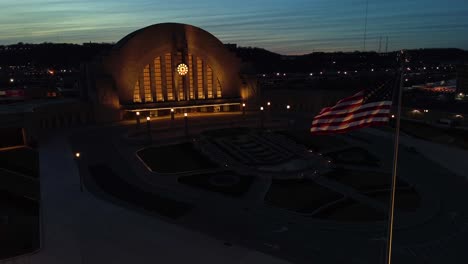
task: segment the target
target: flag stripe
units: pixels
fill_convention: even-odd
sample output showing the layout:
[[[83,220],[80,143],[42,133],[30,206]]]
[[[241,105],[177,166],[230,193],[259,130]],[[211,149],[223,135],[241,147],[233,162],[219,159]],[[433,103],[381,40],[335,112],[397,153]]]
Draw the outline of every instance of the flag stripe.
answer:
[[[378,109],[380,110],[368,111],[370,112],[365,112],[355,115],[351,115],[343,118],[323,119],[314,120],[312,124],[312,126],[322,125],[334,123],[344,123],[356,120],[359,120],[367,118],[372,117],[378,116],[385,117],[389,116],[390,110],[391,109]]]
[[[370,103],[354,107],[354,106],[350,108],[346,109],[343,109],[335,111],[328,112],[323,114],[317,115],[314,119],[326,118],[343,115],[345,116],[350,114],[367,111],[374,109],[381,108],[389,108],[391,105],[391,101],[384,101],[380,102]]]
[[[319,113],[322,114],[335,110],[347,109],[350,107],[362,105],[363,99],[362,97],[361,99],[357,100],[355,100],[338,104],[332,107],[325,108]]]
[[[372,117],[374,118],[360,120],[358,121],[350,122],[340,125],[327,125],[316,127],[312,127],[311,129],[312,133],[314,131],[333,130],[340,130],[369,123],[376,122],[387,122],[389,119],[389,117]]]
[[[354,130],[372,126],[379,126],[388,124],[388,121],[383,121],[385,122],[376,122],[366,123],[352,127],[347,128],[339,130],[313,130],[311,127],[311,132],[315,135],[327,135],[331,134],[344,133]]]

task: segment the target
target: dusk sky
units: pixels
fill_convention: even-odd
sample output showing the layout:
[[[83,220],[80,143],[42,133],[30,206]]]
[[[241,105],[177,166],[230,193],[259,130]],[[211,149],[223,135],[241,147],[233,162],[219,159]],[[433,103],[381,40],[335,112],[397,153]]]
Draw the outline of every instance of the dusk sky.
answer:
[[[203,28],[216,36],[225,43],[236,43],[242,46],[253,46],[260,47],[283,54],[302,54],[317,51],[346,51],[363,50],[363,42],[366,0],[233,0],[227,1],[201,0],[197,1],[165,0],[161,1],[137,0],[128,1],[120,0],[24,0],[18,1],[0,0],[0,44],[55,42],[79,43],[88,42],[116,42],[134,30],[156,23],[167,22],[187,23]],[[389,50],[440,47],[450,47],[468,49],[468,0],[447,0],[443,1],[425,0],[369,0],[366,50],[377,50],[379,45],[379,37],[382,36],[382,51],[385,47],[385,36],[389,37]]]

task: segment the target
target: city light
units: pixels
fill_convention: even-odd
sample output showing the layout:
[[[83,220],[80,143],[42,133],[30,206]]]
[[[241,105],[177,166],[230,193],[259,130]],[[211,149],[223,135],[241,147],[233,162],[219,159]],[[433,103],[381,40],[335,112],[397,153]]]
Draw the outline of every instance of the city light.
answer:
[[[313,73],[308,74],[311,76],[313,76]]]
[[[324,72],[320,72],[320,75],[324,74],[322,73]]]
[[[147,121],[150,121],[150,117],[148,115],[146,118]]]
[[[344,74],[347,75],[347,72],[345,70]]]
[[[391,118],[395,118],[395,115],[393,114],[392,113]]]
[[[243,102],[242,107],[245,107],[247,105],[244,103]]]
[[[375,69],[371,69],[371,72],[375,71],[373,70]]]
[[[267,102],[267,105],[270,106],[272,104],[269,102]]]
[[[427,113],[430,111],[426,109],[425,108],[424,112]]]
[[[290,109],[290,105],[287,105],[286,108],[289,109]]]
[[[76,158],[80,158],[80,152],[76,152],[75,155]]]
[[[12,79],[11,77],[9,81],[11,82],[9,83],[11,83],[15,82],[14,81],[13,77]]]
[[[260,110],[263,111],[264,109],[263,105],[262,107],[261,105]]]
[[[139,110],[138,112],[137,110],[136,115],[139,116],[140,114]]]
[[[280,73],[275,74],[278,76],[280,76]]]
[[[188,115],[189,114],[185,112],[184,115],[184,117],[187,117]]]
[[[169,110],[172,112],[174,112],[174,109],[172,108]]]

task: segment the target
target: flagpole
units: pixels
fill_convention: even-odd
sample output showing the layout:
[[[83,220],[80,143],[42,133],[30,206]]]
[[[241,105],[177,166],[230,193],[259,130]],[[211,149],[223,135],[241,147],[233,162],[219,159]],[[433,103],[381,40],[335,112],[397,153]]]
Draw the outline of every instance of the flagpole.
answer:
[[[395,197],[396,186],[397,170],[400,131],[401,108],[402,102],[403,81],[404,67],[405,60],[404,51],[402,50],[400,56],[401,61],[400,64],[400,80],[398,92],[398,99],[396,121],[396,128],[394,140],[394,151],[393,160],[392,177],[391,190],[390,205],[388,221],[387,251],[386,252],[386,264],[391,264],[391,263],[393,236],[394,217]]]

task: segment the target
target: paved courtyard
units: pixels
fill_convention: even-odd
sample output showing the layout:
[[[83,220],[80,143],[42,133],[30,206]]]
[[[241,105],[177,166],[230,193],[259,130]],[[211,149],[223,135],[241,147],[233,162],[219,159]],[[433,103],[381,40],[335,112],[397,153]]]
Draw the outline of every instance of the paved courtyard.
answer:
[[[146,133],[128,136],[135,131],[134,123],[83,129],[68,136],[59,136],[41,144],[41,175],[45,175],[43,186],[44,214],[44,251],[32,257],[53,260],[47,263],[60,263],[68,256],[81,256],[83,263],[99,263],[106,260],[113,263],[150,263],[153,257],[163,263],[177,263],[197,259],[205,263],[272,263],[276,262],[309,263],[379,263],[384,255],[392,147],[391,135],[372,129],[328,138],[312,139],[302,134],[300,124],[290,129],[280,122],[266,122],[266,129],[260,129],[256,120],[233,119],[229,123],[221,116],[190,121],[189,136],[185,135],[182,122],[171,123],[168,119],[154,120],[151,144]],[[400,156],[394,259],[399,263],[457,263],[468,258],[468,254],[463,248],[468,242],[468,210],[464,204],[468,184],[462,175],[451,172],[419,151],[417,145],[408,147],[412,140],[404,138]],[[193,154],[180,155],[174,149],[172,159],[164,159],[174,171],[157,171],[164,166],[147,158],[165,152],[181,144],[187,144],[211,166],[187,169],[183,165]],[[146,158],[138,154],[149,149],[151,153]],[[73,152],[81,152],[80,160],[73,159]],[[55,166],[42,166],[55,159]],[[80,192],[80,178],[84,185],[84,192]]]

